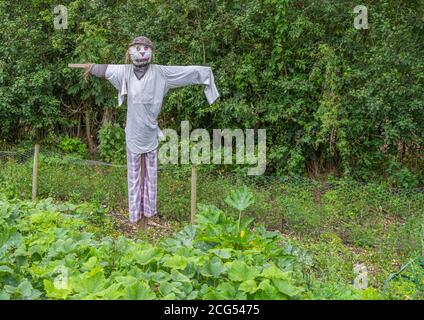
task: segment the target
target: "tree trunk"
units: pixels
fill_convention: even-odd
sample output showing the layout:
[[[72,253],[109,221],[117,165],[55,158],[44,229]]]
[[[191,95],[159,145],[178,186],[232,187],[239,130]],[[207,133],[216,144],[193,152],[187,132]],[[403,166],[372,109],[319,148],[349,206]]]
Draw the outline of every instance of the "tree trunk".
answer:
[[[104,110],[102,120],[102,126],[103,126],[107,123],[108,123],[112,122],[114,114],[113,112],[113,108],[109,107],[106,107]]]
[[[86,110],[85,113],[85,120],[86,132],[86,136],[90,153],[95,153],[96,149],[96,145],[93,139],[91,131],[91,112],[90,110]]]
[[[80,138],[81,128],[81,115],[79,115],[78,118],[78,122],[77,133],[77,137]]]

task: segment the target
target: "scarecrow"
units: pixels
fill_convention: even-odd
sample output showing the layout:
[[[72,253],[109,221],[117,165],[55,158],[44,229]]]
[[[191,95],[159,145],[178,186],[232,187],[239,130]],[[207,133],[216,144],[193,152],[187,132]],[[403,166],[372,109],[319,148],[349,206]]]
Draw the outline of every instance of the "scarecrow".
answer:
[[[157,119],[165,96],[170,89],[196,84],[205,85],[204,93],[210,106],[219,96],[211,68],[204,66],[169,66],[154,64],[153,60],[155,49],[153,42],[145,36],[135,38],[129,45],[126,55],[126,64],[70,64],[69,67],[84,68],[86,78],[90,75],[109,80],[118,91],[118,103],[120,107],[124,100],[124,96],[127,96],[127,112],[125,132],[126,140],[129,216],[131,222],[137,224],[142,228],[147,228],[147,219],[157,214],[157,177],[158,137],[162,134],[158,126]]]

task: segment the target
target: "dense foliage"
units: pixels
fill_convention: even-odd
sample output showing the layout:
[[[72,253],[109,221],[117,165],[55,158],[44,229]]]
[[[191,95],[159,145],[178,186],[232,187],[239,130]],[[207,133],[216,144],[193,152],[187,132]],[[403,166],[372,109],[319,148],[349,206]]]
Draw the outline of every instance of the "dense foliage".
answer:
[[[50,197],[37,203],[1,198],[0,203],[0,299],[285,299],[351,299],[418,298],[422,288],[423,260],[413,259],[398,272],[390,275],[384,288],[379,291],[372,287],[360,291],[347,283],[339,282],[335,284],[318,281],[308,273],[308,269],[314,266],[314,261],[308,253],[286,242],[278,232],[266,231],[262,226],[249,229],[252,219],[242,219],[240,224],[225,213],[213,206],[201,206],[196,225],[186,227],[171,237],[164,238],[154,245],[142,240],[132,241],[115,233],[105,236],[102,231],[107,220],[104,208],[88,204],[54,203]],[[236,207],[241,207],[246,190],[240,190],[231,197]]]
[[[130,230],[128,220],[125,167],[82,166],[78,157],[60,157],[43,150],[40,156],[39,198],[48,198],[37,202],[21,201],[31,198],[31,153],[27,162],[24,155],[16,157],[21,161],[0,161],[0,298],[20,299],[35,298],[171,298],[162,292],[160,286],[168,287],[167,281],[175,280],[175,269],[195,282],[189,294],[184,283],[168,288],[179,298],[229,298],[242,283],[228,273],[234,261],[243,261],[248,267],[235,265],[255,275],[234,298],[248,297],[309,299],[355,299],[360,298],[421,299],[423,290],[422,225],[424,198],[422,193],[404,190],[395,192],[380,185],[334,180],[325,182],[288,180],[266,177],[218,176],[199,169],[199,201],[225,208],[225,213],[210,205],[200,207],[196,228],[187,227],[169,239],[174,230],[181,230],[188,218],[190,203],[189,166],[160,172],[159,205],[159,222],[169,227],[149,230],[149,234]],[[368,269],[369,290],[355,291],[350,285],[355,279],[354,266],[363,263]],[[271,262],[288,276],[283,279],[293,286],[257,275],[267,266],[263,261]],[[169,265],[168,260],[175,256],[182,265],[196,261],[196,272]],[[140,263],[140,255],[152,250],[157,253],[157,259],[145,265]],[[156,296],[132,295],[126,289],[132,286],[154,292]],[[79,145],[71,140],[64,139],[61,144],[62,148],[79,150]],[[218,276],[206,276],[203,263],[210,263],[211,270],[221,270]],[[93,286],[95,294],[83,291],[80,282]],[[298,293],[287,297],[280,289]],[[165,274],[164,279],[156,279],[156,273]],[[249,188],[242,185],[248,182]]]
[[[313,298],[368,299],[383,298],[373,287],[362,291],[354,289],[351,285],[341,283],[336,286],[326,286],[305,277],[304,267],[307,262],[301,252],[282,242],[280,233],[267,231],[262,227],[248,229],[250,221],[243,219],[240,226],[223,212],[212,206],[203,206],[194,227],[188,226],[170,238],[163,238],[156,246],[143,241],[134,242],[124,237],[109,236],[101,237],[92,223],[104,217],[104,209],[89,205],[74,205],[70,203],[54,204],[51,198],[36,203],[20,201],[0,201],[0,299],[241,299],[306,299]]]
[[[239,232],[234,222],[217,209],[211,207],[203,209],[196,228],[188,227],[177,234],[175,238],[164,239],[157,248],[142,242],[133,243],[122,237],[115,239],[108,237],[97,241],[92,233],[81,232],[83,221],[79,215],[84,211],[74,206],[65,205],[57,206],[51,204],[51,199],[35,205],[1,202],[0,283],[0,298],[70,298],[151,299],[155,298],[172,299],[219,298],[223,299],[274,298],[285,299],[300,296],[305,290],[297,284],[296,275],[300,271],[295,268],[298,264],[294,256],[284,253],[283,248],[278,245],[278,234],[259,229],[254,233],[246,231]]]
[[[125,108],[117,108],[116,94],[110,84],[95,78],[85,84],[80,72],[66,67],[69,62],[123,63],[126,44],[135,36],[142,34],[149,36],[157,45],[156,62],[163,64],[207,64],[213,67],[221,98],[214,106],[209,107],[199,86],[171,92],[161,114],[161,126],[179,128],[179,121],[189,119],[194,127],[211,128],[267,128],[269,171],[281,174],[302,174],[306,171],[315,174],[329,171],[365,179],[383,176],[397,186],[415,186],[423,181],[422,153],[424,133],[423,91],[424,69],[423,47],[424,43],[423,2],[418,0],[404,1],[379,0],[367,3],[370,29],[357,31],[353,26],[355,2],[345,0],[300,0],[132,1],[62,1],[68,8],[68,30],[54,30],[53,25],[55,1],[1,1],[0,5],[0,122],[0,138],[13,143],[25,138],[39,139],[55,133],[84,137],[92,152],[98,143],[97,133],[105,123],[112,121],[124,126]]]

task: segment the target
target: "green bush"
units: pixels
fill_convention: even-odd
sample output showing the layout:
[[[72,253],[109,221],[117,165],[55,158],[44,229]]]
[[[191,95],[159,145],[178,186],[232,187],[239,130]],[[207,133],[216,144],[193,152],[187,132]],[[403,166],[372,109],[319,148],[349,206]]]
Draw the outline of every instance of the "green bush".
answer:
[[[221,98],[212,106],[208,105],[200,86],[192,86],[170,92],[163,106],[159,122],[169,128],[179,129],[181,120],[188,119],[194,128],[265,128],[267,132],[267,171],[281,175],[335,173],[366,181],[390,178],[394,185],[410,187],[424,182],[422,152],[424,137],[424,102],[423,95],[424,63],[422,51],[424,32],[422,20],[424,5],[420,0],[403,1],[401,5],[391,0],[378,0],[367,3],[370,25],[369,30],[356,30],[353,26],[355,4],[350,0],[280,0],[152,1],[110,1],[106,6],[100,2],[72,0],[66,2],[69,16],[67,29],[58,31],[53,26],[55,0],[22,2],[1,0],[0,4],[1,28],[0,70],[0,138],[14,144],[26,138],[32,140],[48,132],[75,132],[89,124],[95,141],[107,108],[111,109],[114,121],[124,126],[126,108],[117,108],[116,90],[108,81],[93,78],[85,83],[81,71],[67,68],[69,62],[124,63],[124,54],[130,40],[141,32],[156,43],[156,62],[160,64],[189,65],[208,65],[212,66]],[[105,159],[119,162],[124,155],[113,155],[105,151]],[[390,168],[392,160],[402,164],[401,168]],[[107,145],[106,149],[114,153],[116,148]]]
[[[407,299],[409,300],[414,299],[423,300],[424,298],[423,294],[424,290],[424,257],[421,255],[417,257],[412,259],[408,263],[401,267],[399,271],[391,274],[388,278],[385,286],[384,291],[388,298],[393,299]]]
[[[64,136],[59,138],[59,140],[58,149],[67,154],[74,154],[81,157],[86,157],[87,155],[87,146],[81,140],[81,139],[73,137],[68,137]]]
[[[395,161],[392,161],[389,166],[387,170],[389,176],[389,180],[394,186],[405,189],[417,187],[418,185],[418,180],[416,176],[409,169],[405,167],[400,163]]]
[[[99,144],[100,155],[103,160],[110,163],[124,164],[126,160],[125,139],[125,131],[117,124],[106,123],[100,130],[99,133],[100,146]]]

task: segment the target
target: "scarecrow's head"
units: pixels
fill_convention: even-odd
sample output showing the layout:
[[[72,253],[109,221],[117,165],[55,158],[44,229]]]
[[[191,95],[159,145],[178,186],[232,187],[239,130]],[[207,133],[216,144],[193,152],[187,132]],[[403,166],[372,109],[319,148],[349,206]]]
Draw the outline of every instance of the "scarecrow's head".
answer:
[[[152,62],[153,58],[154,49],[154,45],[152,41],[146,37],[142,36],[135,38],[131,43],[128,48],[127,55],[127,63],[130,59],[134,65],[138,67],[141,66],[146,65]]]

